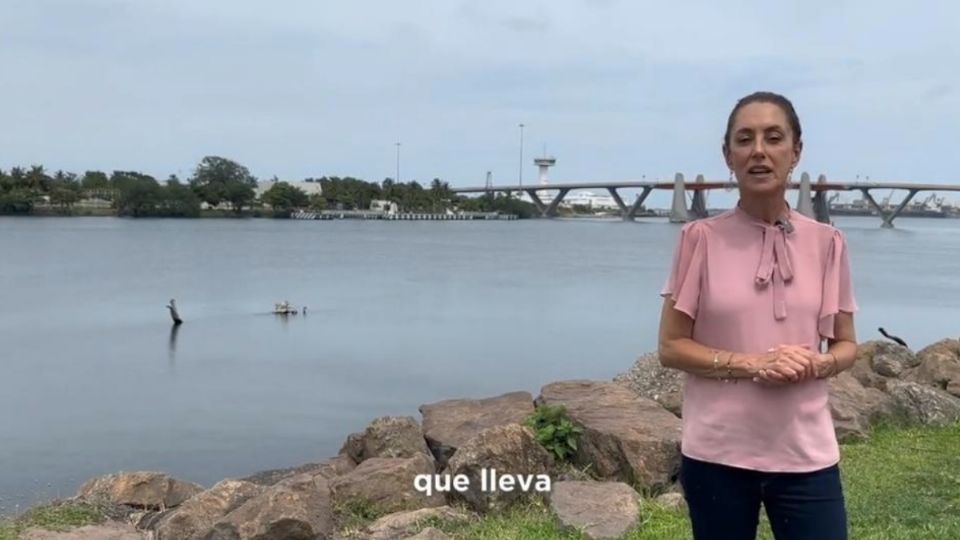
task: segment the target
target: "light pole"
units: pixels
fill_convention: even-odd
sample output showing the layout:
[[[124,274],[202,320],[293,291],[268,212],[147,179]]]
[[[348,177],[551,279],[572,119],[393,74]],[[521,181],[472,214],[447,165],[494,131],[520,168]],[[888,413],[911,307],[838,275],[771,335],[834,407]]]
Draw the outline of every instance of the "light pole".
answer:
[[[396,183],[401,183],[400,178],[400,148],[401,144],[399,141],[395,143],[396,147]]]
[[[519,124],[520,132],[520,152],[519,175],[519,185],[522,190],[522,181],[523,159],[523,130],[525,126],[522,122]]]

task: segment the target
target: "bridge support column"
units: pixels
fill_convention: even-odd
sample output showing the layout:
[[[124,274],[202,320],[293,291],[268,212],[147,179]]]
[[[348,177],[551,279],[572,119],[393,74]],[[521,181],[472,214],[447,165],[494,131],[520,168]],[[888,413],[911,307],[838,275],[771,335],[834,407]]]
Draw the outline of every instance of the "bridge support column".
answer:
[[[561,201],[565,198],[566,194],[570,191],[570,188],[560,188],[557,195],[551,202],[547,207],[544,214],[545,217],[555,217],[557,209]]]
[[[868,201],[878,212],[882,219],[881,228],[893,228],[893,221],[902,211],[919,190],[914,189],[909,190],[907,195],[892,212],[885,211],[875,200],[869,192],[869,188],[861,188],[860,190]]]
[[[546,216],[547,207],[542,201],[537,194],[535,189],[524,189],[525,192],[530,196],[531,200],[536,207],[540,212],[542,216]]]
[[[624,202],[618,192],[616,188],[612,187],[606,187],[611,196],[614,200],[621,212],[621,216],[624,221],[632,221],[632,218],[628,217],[628,210]]]
[[[828,190],[818,190],[814,197],[813,204],[813,208],[816,219],[820,222],[829,224],[832,222],[829,213],[829,205]],[[826,176],[822,174],[818,177],[817,184],[826,184]]]
[[[636,199],[629,208],[628,208],[615,187],[606,187],[617,204],[621,211],[621,216],[624,221],[633,221],[635,218],[637,213],[645,200],[652,191],[653,187],[651,186],[645,186],[642,193],[638,195]]]
[[[902,211],[919,190],[911,189],[903,200],[885,219],[884,224],[881,225],[886,228],[893,228],[893,221]]]
[[[708,211],[706,207],[705,196],[705,190],[701,189],[696,189],[694,193],[691,205],[691,212],[696,219],[706,218],[708,215]],[[705,182],[704,176],[702,174],[697,176],[695,182],[701,184]]]
[[[809,173],[803,172],[801,176],[796,210],[803,215],[810,218],[814,218],[815,216],[812,198],[811,195],[811,185]]]
[[[685,223],[691,220],[687,209],[685,192],[684,177],[680,172],[675,175],[672,206],[669,221],[672,223]]]

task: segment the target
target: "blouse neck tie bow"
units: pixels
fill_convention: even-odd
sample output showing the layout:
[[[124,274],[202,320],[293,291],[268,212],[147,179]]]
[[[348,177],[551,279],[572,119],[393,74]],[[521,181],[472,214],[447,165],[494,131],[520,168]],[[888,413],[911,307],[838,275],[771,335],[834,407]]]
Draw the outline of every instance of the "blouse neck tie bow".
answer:
[[[756,275],[756,284],[762,288],[766,288],[772,281],[774,306],[774,315],[776,320],[784,320],[787,315],[785,293],[785,284],[793,279],[793,271],[789,253],[786,248],[786,231],[780,226],[764,224],[762,229],[763,241],[760,259]]]

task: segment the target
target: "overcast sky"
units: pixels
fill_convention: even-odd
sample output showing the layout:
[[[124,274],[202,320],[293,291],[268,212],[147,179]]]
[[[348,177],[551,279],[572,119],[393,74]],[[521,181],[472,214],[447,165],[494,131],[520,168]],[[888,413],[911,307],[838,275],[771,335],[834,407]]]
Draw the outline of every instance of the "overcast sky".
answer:
[[[799,169],[841,180],[869,175],[873,181],[960,183],[960,3],[948,0],[921,2],[810,0],[791,2],[749,1],[647,2],[607,0],[485,1],[153,0],[0,0],[0,168],[41,163],[53,170],[137,170],[162,178],[174,173],[186,178],[203,155],[220,155],[241,162],[260,178],[302,179],[309,176],[352,175],[376,182],[395,174],[397,141],[401,141],[401,180],[442,178],[454,186],[481,185],[488,170],[496,183],[517,182],[520,164],[520,123],[524,123],[524,182],[535,181],[534,157],[546,151],[558,159],[550,177],[554,182],[670,178],[677,172],[727,178],[719,147],[727,116],[736,99],[759,88],[783,93],[794,101],[804,127],[805,151]]]

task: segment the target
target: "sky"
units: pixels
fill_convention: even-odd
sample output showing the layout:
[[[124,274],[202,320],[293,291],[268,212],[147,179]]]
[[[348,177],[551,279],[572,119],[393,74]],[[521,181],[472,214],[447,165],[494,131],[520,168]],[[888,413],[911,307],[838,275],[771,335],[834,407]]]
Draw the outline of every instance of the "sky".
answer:
[[[710,180],[729,177],[720,149],[727,116],[737,99],[758,89],[782,93],[793,101],[802,122],[805,149],[797,171],[837,179],[960,184],[960,3],[952,1],[725,1],[641,2],[622,0],[483,1],[155,0],[0,0],[0,169],[39,163],[52,170],[137,170],[162,179],[173,173],[185,179],[205,155],[223,156],[245,165],[257,178],[291,180],[323,176],[353,176],[376,182],[396,175],[398,149],[401,180],[427,183],[437,176],[455,186],[483,185],[488,170],[495,185],[537,181],[533,158],[547,152],[558,160],[549,177],[554,182],[622,181],[704,175]]]

